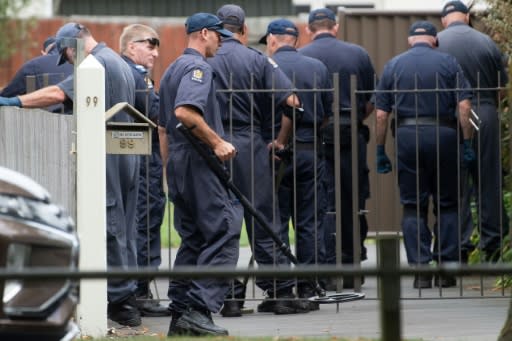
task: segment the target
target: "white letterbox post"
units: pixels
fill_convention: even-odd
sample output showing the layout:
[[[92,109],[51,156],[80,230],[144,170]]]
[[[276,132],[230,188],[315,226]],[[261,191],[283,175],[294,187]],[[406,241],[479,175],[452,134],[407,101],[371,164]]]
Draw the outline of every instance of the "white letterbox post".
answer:
[[[105,72],[103,67],[93,55],[88,55],[78,67],[75,74],[75,98],[74,105],[76,109],[77,121],[77,226],[80,243],[80,270],[91,270],[106,271],[107,266],[106,255],[106,162],[105,131]],[[80,287],[80,303],[77,309],[77,317],[82,336],[103,337],[107,332],[107,279],[81,280]]]

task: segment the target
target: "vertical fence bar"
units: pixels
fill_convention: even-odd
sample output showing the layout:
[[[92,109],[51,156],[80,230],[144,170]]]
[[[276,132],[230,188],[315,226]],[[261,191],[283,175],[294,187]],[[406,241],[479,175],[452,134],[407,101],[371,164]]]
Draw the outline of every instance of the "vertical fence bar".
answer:
[[[36,87],[36,76],[32,75],[29,75],[25,77],[26,87],[26,92],[29,93],[34,91],[37,90]]]
[[[385,272],[379,279],[380,315],[382,337],[382,341],[394,341],[401,340],[401,322],[400,299],[401,292],[400,281],[400,277],[397,272],[399,264],[399,237],[395,234],[381,234],[377,237],[378,259],[378,267]]]
[[[336,254],[336,265],[341,267],[342,259],[341,251],[342,245],[342,238],[343,238],[341,226],[341,194],[339,189],[341,188],[340,167],[340,127],[339,129],[340,121],[340,93],[339,74],[334,72],[333,77],[333,86],[334,90],[333,107],[334,137],[334,165],[335,195],[335,230],[336,236],[335,240]],[[336,279],[338,293],[342,290],[341,277]]]
[[[351,75],[350,79],[351,107],[351,161],[352,165],[351,169],[352,177],[352,208],[353,244],[353,261],[354,265],[360,265],[361,261],[361,240],[359,215],[365,213],[360,211],[359,199],[359,142],[358,111],[358,104],[356,95],[357,87],[357,79],[356,75]],[[354,288],[355,292],[361,292],[362,277],[357,276],[353,278]]]

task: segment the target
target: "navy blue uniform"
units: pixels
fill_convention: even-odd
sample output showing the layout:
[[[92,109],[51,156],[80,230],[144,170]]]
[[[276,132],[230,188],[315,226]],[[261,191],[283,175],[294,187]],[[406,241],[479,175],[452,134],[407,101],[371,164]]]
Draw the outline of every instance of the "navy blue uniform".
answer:
[[[285,101],[291,92],[275,93],[274,103],[270,92],[253,93],[246,91],[237,93],[221,92],[217,94],[221,111],[222,121],[229,141],[236,147],[238,154],[232,161],[231,167],[233,182],[251,202],[254,208],[263,215],[267,222],[277,233],[280,229],[278,220],[279,214],[274,203],[272,185],[272,175],[267,146],[262,134],[263,125],[271,125],[273,107]],[[278,68],[277,64],[259,52],[242,45],[236,38],[227,38],[222,40],[222,45],[213,58],[209,58],[208,62],[216,73],[215,81],[218,89],[291,89],[291,83],[283,72]],[[253,247],[254,257],[258,264],[289,264],[289,260],[279,253],[275,261],[276,250],[273,240],[257,222],[253,222],[253,217],[246,211],[244,215],[248,236]],[[274,284],[272,280],[266,279],[257,279],[257,284],[261,289],[274,292]],[[275,283],[277,291],[290,290],[293,285],[293,280],[280,280]],[[234,292],[237,297],[243,297],[243,289],[239,285]]]
[[[500,186],[501,173],[500,136],[500,122],[497,109],[497,90],[475,90],[472,105],[481,120],[480,129],[474,140],[474,148],[479,159],[480,169],[474,168],[470,175],[472,187],[468,180],[463,189],[464,193],[462,230],[462,243],[463,253],[468,253],[474,248],[470,239],[473,229],[471,218],[470,203],[471,191],[476,192],[479,199],[477,206],[479,210],[478,219],[480,223],[480,245],[489,257],[501,248],[502,239],[508,234],[508,216],[504,208]],[[500,51],[490,37],[461,22],[454,22],[438,34],[439,44],[439,50],[453,55],[459,63],[472,88],[493,89],[500,87],[505,87],[508,82],[507,72],[504,67]]]
[[[174,224],[182,240],[176,255],[175,266],[206,266],[229,265],[235,266],[238,260],[239,240],[242,222],[242,207],[227,190],[201,157],[175,127],[179,122],[174,113],[176,108],[182,106],[192,106],[199,111],[210,128],[222,137],[223,129],[216,98],[212,70],[200,53],[188,47],[184,52],[165,72],[160,83],[160,108],[159,125],[166,128],[169,145],[169,160],[166,168],[170,198],[174,204]],[[177,312],[182,312],[189,306],[213,312],[219,311],[229,288],[229,281],[218,279],[202,279],[190,281],[178,280],[170,281],[168,295],[172,301],[171,308]]]
[[[27,93],[27,77],[31,76],[35,77],[35,90],[40,89],[46,86],[54,85],[62,81],[73,73],[73,65],[67,63],[57,66],[57,61],[60,55],[50,54],[49,55],[39,56],[32,59],[23,64],[14,77],[0,92],[0,96],[5,97],[12,97],[22,95]],[[58,104],[47,108],[47,110],[57,113],[61,113],[72,114],[72,105],[71,101],[67,101],[62,104]]]
[[[135,217],[138,189],[139,156],[135,155],[114,155],[108,154],[106,158],[107,212],[107,263],[109,267],[136,267],[136,226]],[[119,55],[102,43],[98,43],[91,52],[105,69],[105,107],[110,108],[121,101],[134,105],[135,101],[135,84],[131,69],[122,59]],[[137,285],[136,281],[132,279],[108,279],[108,297],[109,303],[119,303],[134,295]],[[74,94],[73,76],[71,76],[57,85],[71,100]],[[112,121],[123,122],[133,122],[133,118],[128,113],[121,112],[113,116]]]
[[[286,168],[278,191],[282,228],[282,235],[287,241],[289,221],[291,217],[296,231],[297,255],[299,263],[308,264],[317,264],[325,261],[325,254],[323,222],[326,206],[323,181],[325,177],[324,161],[317,152],[321,143],[317,133],[324,120],[332,114],[332,92],[297,92],[304,110],[302,117],[295,122],[294,145],[294,160]],[[299,54],[294,47],[284,46],[276,50],[273,55],[274,59],[293,83],[294,87],[300,89],[328,89],[332,87],[331,77],[325,65],[318,60]]]
[[[152,133],[152,154],[143,158],[140,165],[138,202],[137,207],[137,264],[142,267],[150,266],[156,268],[161,264],[161,244],[160,229],[165,211],[166,198],[163,189],[163,169],[159,146],[158,131],[156,127]],[[135,108],[146,115],[154,122],[158,122],[159,110],[159,98],[153,87],[153,83],[144,67],[136,64],[128,57],[121,56],[131,67],[135,82],[136,93],[135,98]],[[139,279],[138,286],[138,294],[143,297],[149,293],[148,279]]]
[[[343,131],[349,131],[351,106],[350,95],[350,75],[357,75],[357,90],[370,91],[374,89],[374,80],[375,72],[367,52],[360,46],[338,40],[332,35],[328,33],[321,33],[312,42],[299,50],[303,54],[320,60],[325,64],[330,74],[339,73],[340,97],[340,116],[342,124],[346,127]],[[350,138],[340,144],[341,211],[342,245],[342,263],[353,263],[354,258],[352,213],[354,208],[352,202],[352,155]],[[357,96],[358,132],[358,177],[359,197],[358,210],[364,210],[366,201],[370,195],[367,159],[368,128],[362,123],[367,114],[366,106],[370,99],[372,93],[366,93]],[[327,138],[325,142],[326,174],[327,212],[335,212],[334,155],[334,145]],[[334,214],[325,214],[325,238],[327,263],[336,263],[336,230]],[[359,215],[360,235],[362,252],[361,259],[366,259],[366,251],[364,244],[368,229],[367,221],[365,215]]]
[[[442,262],[457,260],[459,254],[458,245],[458,181],[457,172],[459,160],[457,154],[457,148],[460,143],[457,132],[456,108],[460,101],[471,98],[470,87],[454,57],[434,50],[427,43],[417,43],[408,51],[395,57],[386,64],[376,95],[376,108],[388,112],[396,112],[398,127],[396,132],[397,154],[397,168],[401,202],[404,207],[402,227],[407,255],[409,264],[426,264],[435,259]],[[437,219],[437,226],[433,228],[436,242],[440,247],[434,246],[434,254],[431,250],[432,235],[428,227],[428,203],[431,196],[434,203]],[[382,90],[410,90],[419,89],[419,93],[383,93]],[[421,89],[454,89],[456,88],[467,89],[458,91],[421,92]],[[438,125],[415,123],[422,119],[442,122]]]

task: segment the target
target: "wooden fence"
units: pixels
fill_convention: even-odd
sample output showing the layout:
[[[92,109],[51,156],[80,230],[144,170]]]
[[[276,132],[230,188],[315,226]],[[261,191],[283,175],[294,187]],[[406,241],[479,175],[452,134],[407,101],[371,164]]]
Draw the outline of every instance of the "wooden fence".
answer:
[[[14,107],[0,107],[0,165],[20,172],[32,178],[48,190],[55,202],[61,204],[75,219],[76,215],[75,158],[72,149],[74,139],[73,130],[73,116],[67,115],[54,114],[41,109],[22,109]]]

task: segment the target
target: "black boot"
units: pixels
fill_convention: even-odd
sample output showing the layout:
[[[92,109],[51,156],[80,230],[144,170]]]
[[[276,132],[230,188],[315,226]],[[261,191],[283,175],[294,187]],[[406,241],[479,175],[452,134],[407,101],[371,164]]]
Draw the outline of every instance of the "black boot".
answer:
[[[220,314],[224,317],[238,317],[242,316],[241,306],[240,302],[243,306],[243,302],[236,301],[234,300],[226,300],[220,312]]]
[[[179,330],[185,331],[190,334],[201,335],[228,335],[228,331],[224,328],[221,327],[214,324],[213,320],[209,311],[203,311],[202,309],[190,307],[176,320],[175,328],[179,328]]]
[[[430,275],[415,275],[414,279],[413,286],[415,289],[423,289],[432,288],[432,276]]]
[[[305,313],[309,312],[309,308],[304,307],[299,300],[295,299],[295,296],[291,293],[288,292],[279,294],[278,292],[276,300],[273,295],[269,294],[269,297],[265,298],[257,307],[257,312],[272,312],[279,315],[290,314]]]
[[[167,307],[160,305],[157,300],[153,300],[153,296],[150,290],[145,295],[141,295],[136,297],[136,301],[137,307],[140,312],[141,316],[148,317],[157,317],[170,316],[171,312]]]
[[[303,299],[299,301],[302,307],[310,311],[314,311],[319,310],[319,303],[311,301],[308,299],[311,297],[317,296],[317,295],[314,290],[314,289],[308,286],[301,286],[303,287],[299,287],[298,294],[299,298]]]
[[[434,284],[436,287],[440,287],[445,288],[454,287],[457,285],[457,281],[455,277],[451,276],[442,276],[440,277],[436,275],[434,279]]]
[[[352,276],[347,276],[343,277],[343,289],[354,289],[354,277]],[[364,276],[361,276],[361,286],[365,283],[365,279]]]
[[[187,335],[196,336],[197,334],[191,332],[181,328],[177,326],[177,322],[180,317],[181,317],[182,313],[178,312],[172,311],[172,315],[167,335],[168,337],[177,336],[182,336]]]
[[[133,327],[141,325],[141,318],[140,313],[136,305],[135,296],[131,296],[126,299],[120,302],[116,303],[108,303],[108,308],[107,310],[109,319],[122,325]]]

